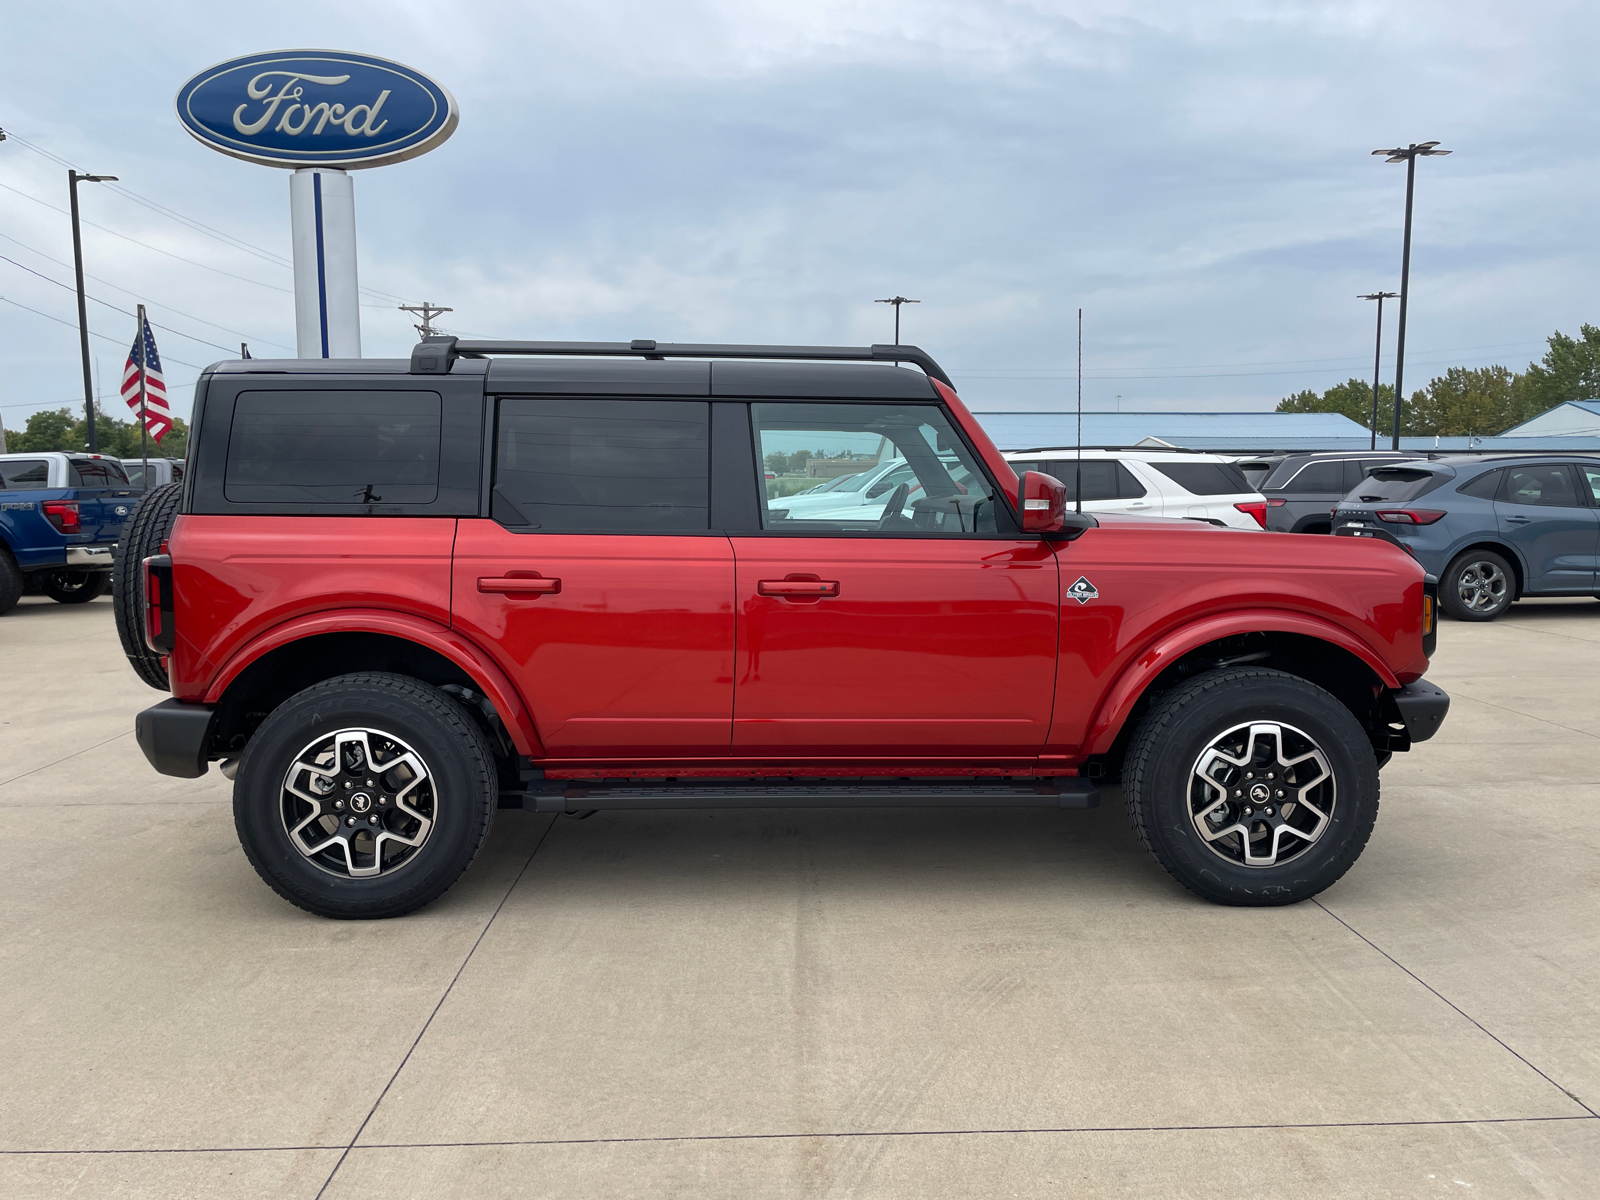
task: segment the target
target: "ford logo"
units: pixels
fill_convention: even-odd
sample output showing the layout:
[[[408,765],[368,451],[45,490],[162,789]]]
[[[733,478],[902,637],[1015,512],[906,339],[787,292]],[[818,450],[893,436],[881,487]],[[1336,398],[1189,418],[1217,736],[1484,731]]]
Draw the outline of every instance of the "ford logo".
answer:
[[[398,63],[366,55],[320,50],[293,50],[248,56],[221,63],[193,77],[180,90],[175,101],[178,117],[191,136],[213,149],[249,161],[283,167],[366,168],[400,161],[424,154],[451,136],[458,122],[458,110],[451,94],[425,75]]]

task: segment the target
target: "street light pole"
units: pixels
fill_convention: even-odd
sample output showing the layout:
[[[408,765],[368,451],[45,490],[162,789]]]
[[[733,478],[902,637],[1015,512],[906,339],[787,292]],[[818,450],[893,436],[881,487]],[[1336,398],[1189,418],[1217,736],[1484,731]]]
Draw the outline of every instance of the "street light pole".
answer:
[[[118,180],[113,176],[99,176],[81,173],[69,168],[70,211],[72,230],[81,356],[84,389],[88,450],[92,453],[97,451],[96,424],[89,352],[84,275],[82,257],[77,184],[81,181],[99,182]]]
[[[907,303],[920,303],[920,300],[910,299],[898,295],[892,298],[878,300],[874,302],[894,305],[894,343],[897,347],[900,343],[900,306]]]
[[[1381,354],[1381,340],[1383,301],[1388,298],[1395,298],[1399,293],[1380,292],[1357,296],[1365,300],[1374,300],[1378,301],[1375,347],[1373,393],[1372,397],[1370,431],[1371,435],[1370,448],[1375,450],[1378,419],[1378,406]]]
[[[1402,270],[1397,339],[1397,355],[1392,449],[1400,449],[1400,431],[1403,396],[1403,369],[1407,313],[1415,166],[1416,157],[1449,155],[1451,151],[1438,149],[1438,140],[1383,150],[1375,150],[1371,154],[1387,156],[1384,161],[1392,163],[1405,162],[1407,166],[1407,177],[1404,222]]]

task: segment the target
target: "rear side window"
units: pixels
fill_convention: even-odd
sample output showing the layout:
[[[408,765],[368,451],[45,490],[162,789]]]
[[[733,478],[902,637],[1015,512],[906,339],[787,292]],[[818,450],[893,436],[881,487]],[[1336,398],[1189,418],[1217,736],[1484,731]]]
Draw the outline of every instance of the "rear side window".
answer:
[[[1514,504],[1559,507],[1582,507],[1574,487],[1572,477],[1567,467],[1562,464],[1541,464],[1506,468],[1504,488],[1498,497],[1501,501]]]
[[[100,459],[70,459],[68,463],[68,486],[80,488],[125,488],[129,486],[129,481],[120,464],[112,461]]]
[[[1251,492],[1252,488],[1241,471],[1234,464],[1220,463],[1203,463],[1151,462],[1151,466],[1189,492],[1196,495],[1233,495]]]
[[[1376,469],[1356,488],[1356,499],[1362,502],[1408,502],[1443,484],[1446,477],[1427,471],[1411,468],[1385,467]]]
[[[1321,460],[1307,463],[1284,484],[1277,485],[1277,489],[1289,494],[1333,494],[1342,495],[1347,490],[1344,485],[1344,460]]]
[[[436,392],[341,391],[253,391],[238,395],[225,466],[224,495],[230,502],[353,506],[427,504],[438,496],[442,399]]]
[[[504,525],[557,533],[689,533],[709,530],[709,402],[620,400],[501,399],[499,406],[492,516]]]
[[[0,462],[0,478],[7,489],[18,490],[41,490],[48,487],[48,460],[13,460]]]
[[[1486,500],[1494,499],[1504,474],[1503,470],[1495,469],[1483,473],[1475,478],[1457,487],[1456,491],[1460,494]]]

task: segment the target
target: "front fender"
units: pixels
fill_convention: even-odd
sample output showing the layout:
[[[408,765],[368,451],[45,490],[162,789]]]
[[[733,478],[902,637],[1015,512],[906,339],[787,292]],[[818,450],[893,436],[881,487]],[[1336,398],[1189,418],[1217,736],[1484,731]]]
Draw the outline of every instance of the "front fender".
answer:
[[[1276,632],[1306,635],[1346,650],[1364,662],[1388,688],[1399,688],[1402,682],[1372,649],[1348,631],[1331,622],[1303,614],[1274,610],[1240,610],[1205,618],[1164,633],[1131,660],[1102,699],[1085,740],[1083,753],[1090,755],[1107,753],[1137,700],[1160,673],[1190,651],[1218,639],[1251,632]]]
[[[312,614],[292,619],[267,630],[236,652],[214,677],[203,698],[206,704],[218,704],[230,685],[248,667],[267,653],[304,638],[331,633],[375,633],[401,638],[442,655],[466,673],[493,704],[519,754],[537,758],[545,756],[529,710],[505,673],[471,641],[449,628],[421,618],[384,610],[346,610],[335,613]]]

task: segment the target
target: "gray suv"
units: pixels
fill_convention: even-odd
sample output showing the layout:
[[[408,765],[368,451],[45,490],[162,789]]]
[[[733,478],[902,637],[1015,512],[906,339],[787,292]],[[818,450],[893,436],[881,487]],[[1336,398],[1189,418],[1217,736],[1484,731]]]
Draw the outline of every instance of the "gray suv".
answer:
[[[1326,534],[1331,532],[1331,514],[1334,507],[1359,484],[1371,469],[1397,462],[1415,460],[1419,455],[1393,451],[1291,453],[1282,458],[1258,486],[1267,501],[1266,528],[1271,531]]]
[[[1388,537],[1408,549],[1428,572],[1439,577],[1440,606],[1454,618],[1470,621],[1491,621],[1522,596],[1593,595],[1600,591],[1600,458],[1533,456],[1479,458],[1462,456],[1378,467],[1337,506],[1334,533]]]

